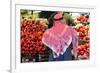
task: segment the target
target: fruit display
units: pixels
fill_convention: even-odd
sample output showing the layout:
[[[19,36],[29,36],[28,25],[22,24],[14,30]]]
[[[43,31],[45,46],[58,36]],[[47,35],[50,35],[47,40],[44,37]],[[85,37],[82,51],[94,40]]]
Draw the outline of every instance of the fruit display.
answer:
[[[46,26],[43,24],[45,23],[40,21],[42,20],[36,20],[26,19],[22,19],[21,22],[21,34],[20,32],[21,36],[21,53],[26,54],[30,55],[28,54],[34,54],[39,53],[37,54],[44,52],[45,51],[45,47],[41,40],[42,38],[42,36],[45,30],[46,30]]]
[[[78,59],[89,59],[90,53],[90,35],[89,30],[90,32],[89,28],[89,24],[86,24],[84,26],[84,22],[87,23],[88,20],[84,17],[86,16],[82,16],[79,18],[77,19],[82,23],[81,26],[76,27],[75,29],[78,33],[79,38],[79,42],[78,45],[79,43],[78,50]]]
[[[51,15],[49,15],[55,12],[50,12],[50,13],[46,11],[45,12],[37,11],[37,12],[30,10],[22,10],[21,12],[20,27],[20,36],[21,34],[20,38],[21,54],[21,62],[39,62],[48,61],[49,52],[50,52],[47,48],[42,42],[42,37],[44,33],[48,28],[49,30],[49,25],[50,27],[51,29],[51,24],[53,27],[53,24],[50,23],[50,19],[48,22],[48,19]],[[90,55],[90,32],[89,19],[89,15],[87,14],[81,15],[80,13],[76,13],[79,15],[74,17],[73,19],[71,15],[75,16],[74,15],[74,13],[69,15],[68,14],[70,13],[66,14],[65,15],[66,22],[70,24],[69,26],[74,27],[74,28],[77,32],[78,36],[78,46],[77,51],[78,51],[77,55],[78,53],[78,57],[79,61],[81,59],[89,59]],[[46,12],[47,12],[47,16],[44,16]],[[68,17],[69,16],[69,19],[67,19]],[[47,17],[48,17],[48,18],[44,18]],[[73,47],[72,50],[73,52]]]
[[[77,25],[81,23],[86,25],[89,24],[89,20],[90,22],[89,18],[89,14],[81,14],[81,15],[76,17],[74,21],[76,24]]]
[[[22,51],[26,50],[24,51],[26,52],[30,51],[31,52],[41,52],[43,50],[45,49],[40,49],[44,46],[43,45],[41,42],[41,38],[43,33],[45,29],[43,29],[43,28],[40,24],[39,26],[39,21],[35,22],[31,20],[28,20],[24,19],[23,21],[22,19],[21,26],[21,43]],[[37,28],[39,29],[36,29]],[[34,44],[34,45],[33,46],[33,44]]]
[[[90,52],[89,54],[90,48],[89,50],[90,46],[89,43],[85,43],[84,45],[79,45],[78,50],[78,58],[81,59],[89,59],[89,58]]]

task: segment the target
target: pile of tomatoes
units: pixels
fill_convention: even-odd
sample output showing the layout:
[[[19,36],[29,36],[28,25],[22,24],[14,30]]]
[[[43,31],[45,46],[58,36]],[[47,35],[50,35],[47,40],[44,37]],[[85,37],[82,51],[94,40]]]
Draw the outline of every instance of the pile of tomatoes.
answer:
[[[42,25],[42,22],[41,24],[39,20],[35,21],[37,20],[27,19],[21,19],[21,33],[20,31],[21,37],[21,42],[20,40],[21,44],[21,52],[24,53],[40,53],[45,51],[45,47],[41,40],[42,38],[42,36],[44,32],[46,29],[46,27]]]
[[[78,58],[81,59],[89,59],[90,51],[89,47],[90,49],[90,44],[88,43],[86,43],[82,45],[79,45],[78,50]]]
[[[90,49],[90,36],[89,29],[89,25],[84,25],[82,26],[81,26],[77,28],[75,28],[78,33],[79,37],[79,41],[78,52],[78,58],[81,59],[89,59],[90,51],[89,47]]]

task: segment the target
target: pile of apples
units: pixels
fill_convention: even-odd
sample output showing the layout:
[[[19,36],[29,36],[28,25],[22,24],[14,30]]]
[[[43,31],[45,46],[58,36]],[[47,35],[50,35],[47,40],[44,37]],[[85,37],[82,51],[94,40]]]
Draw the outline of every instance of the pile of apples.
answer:
[[[78,53],[78,58],[81,59],[89,59],[89,55],[90,51],[89,52],[90,44],[90,36],[89,29],[89,25],[83,25],[74,29],[77,31],[77,32],[79,36],[79,40]]]
[[[41,24],[39,20],[35,21],[37,20],[27,19],[21,19],[21,33],[20,31],[21,37],[21,42],[20,40],[21,44],[21,52],[24,53],[40,53],[45,51],[45,47],[41,40],[42,38],[42,36],[44,32],[46,29],[45,25],[44,27],[42,23]]]

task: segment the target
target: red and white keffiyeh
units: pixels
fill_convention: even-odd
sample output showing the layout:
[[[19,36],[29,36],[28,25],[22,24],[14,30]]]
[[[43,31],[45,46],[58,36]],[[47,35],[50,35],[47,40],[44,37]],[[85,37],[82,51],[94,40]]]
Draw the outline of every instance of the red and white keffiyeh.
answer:
[[[65,20],[63,18],[62,20],[54,21],[54,26],[51,28],[45,31],[43,37],[42,38],[42,42],[52,50],[56,55],[55,57],[54,55],[55,58],[59,56],[61,53],[63,56],[64,53],[71,43],[72,41],[74,52],[75,58],[77,55],[77,50],[76,50],[78,46],[78,39],[76,31],[72,28],[68,26],[67,25]],[[59,13],[57,14],[56,14],[54,18],[59,18],[63,16]]]

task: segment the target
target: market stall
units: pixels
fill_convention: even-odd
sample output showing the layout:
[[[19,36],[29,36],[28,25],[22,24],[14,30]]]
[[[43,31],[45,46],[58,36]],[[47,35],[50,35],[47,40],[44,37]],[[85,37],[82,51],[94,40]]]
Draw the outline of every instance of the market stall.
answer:
[[[20,23],[21,29],[20,33],[21,35],[20,39],[21,45],[21,62],[41,62],[48,61],[49,51],[46,46],[42,43],[42,37],[44,32],[48,29],[49,29],[50,24],[48,20],[50,19],[50,16],[55,12],[41,11],[25,10],[21,10],[21,21],[20,19],[21,25]],[[87,59],[89,59],[90,51],[90,36],[89,29],[90,31],[89,26],[89,13],[76,13],[66,12],[65,16],[64,17],[68,22],[72,28],[74,28],[77,32],[79,39],[78,39],[79,41],[77,50],[78,52],[78,60]],[[72,60],[74,60],[73,53],[73,47],[72,50]]]

